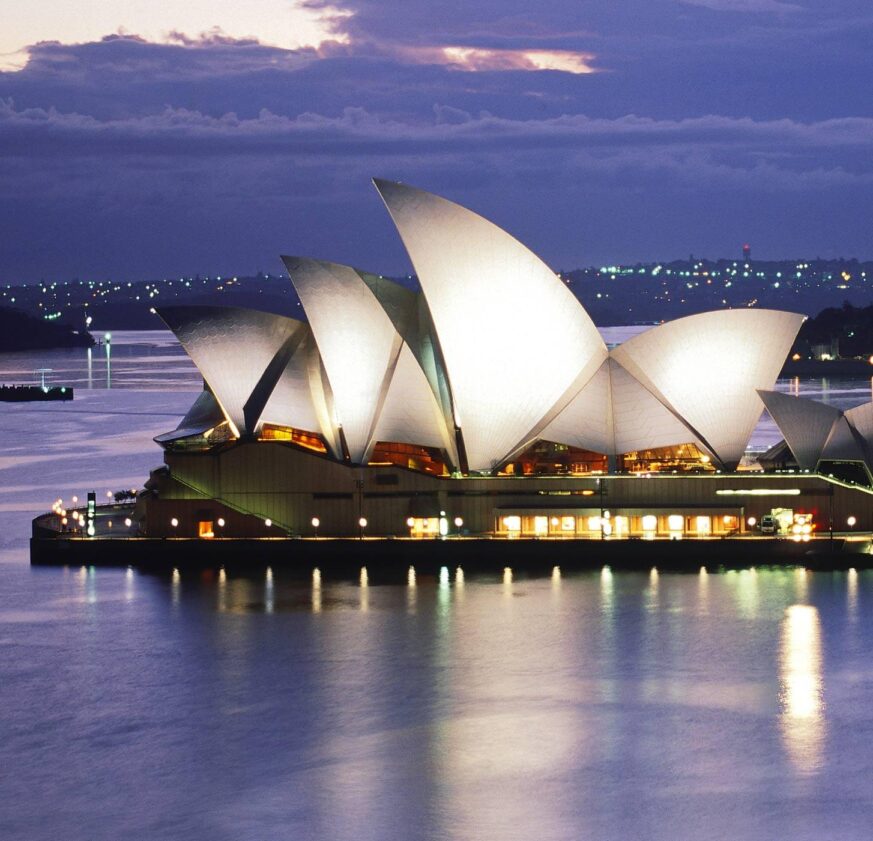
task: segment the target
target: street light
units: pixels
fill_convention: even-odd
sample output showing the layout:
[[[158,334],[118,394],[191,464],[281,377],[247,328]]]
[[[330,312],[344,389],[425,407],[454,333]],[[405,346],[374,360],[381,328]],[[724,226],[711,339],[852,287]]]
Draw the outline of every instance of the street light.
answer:
[[[363,539],[364,529],[368,526],[368,522],[366,518],[362,516],[359,520],[358,523],[360,530],[359,539]]]
[[[855,516],[849,516],[847,519],[847,524],[849,527],[853,527],[857,524],[857,520]]]
[[[179,522],[177,518],[173,517],[170,522],[172,527],[175,528],[179,525]]]
[[[313,528],[315,538],[319,537],[318,536],[318,529],[320,525],[320,521],[318,517],[313,517],[311,520],[311,524]]]

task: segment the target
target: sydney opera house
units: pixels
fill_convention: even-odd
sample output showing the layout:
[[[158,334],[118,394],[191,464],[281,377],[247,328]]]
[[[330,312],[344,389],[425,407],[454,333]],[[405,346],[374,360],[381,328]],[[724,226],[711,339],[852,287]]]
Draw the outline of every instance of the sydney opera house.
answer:
[[[399,183],[375,181],[418,277],[419,290],[345,265],[305,258],[283,257],[307,321],[261,311],[213,306],[164,307],[158,311],[203,375],[204,390],[176,429],[158,437],[166,464],[153,472],[136,509],[140,533],[152,536],[361,536],[430,537],[454,534],[517,537],[688,537],[745,533],[770,512],[812,519],[819,529],[850,519],[869,529],[870,486],[863,435],[873,435],[873,413],[845,416],[827,407],[811,409],[772,389],[804,317],[787,312],[747,309],[703,313],[653,327],[609,348],[575,295],[535,254],[488,220],[446,199]],[[786,437],[785,469],[772,472],[742,469],[746,446],[766,403]],[[821,470],[822,459],[862,466],[846,480],[838,470]]]

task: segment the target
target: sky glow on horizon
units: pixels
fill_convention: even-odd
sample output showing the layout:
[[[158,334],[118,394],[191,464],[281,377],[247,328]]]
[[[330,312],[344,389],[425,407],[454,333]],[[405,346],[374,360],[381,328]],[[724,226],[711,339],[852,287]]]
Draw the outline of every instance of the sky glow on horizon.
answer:
[[[309,46],[314,47],[332,37],[320,13],[308,10],[292,0],[248,0],[243,4],[226,0],[187,0],[183,4],[156,0],[90,0],[86,3],[60,0],[41,0],[37,3],[29,4],[0,0],[3,20],[14,21],[14,25],[0,27],[0,70],[19,69],[26,64],[29,47],[40,42],[53,41],[70,44],[98,41],[105,36],[125,32],[155,43],[174,43],[173,32],[195,40],[203,33],[219,32],[228,37],[238,39],[255,38],[263,44],[291,49]]]

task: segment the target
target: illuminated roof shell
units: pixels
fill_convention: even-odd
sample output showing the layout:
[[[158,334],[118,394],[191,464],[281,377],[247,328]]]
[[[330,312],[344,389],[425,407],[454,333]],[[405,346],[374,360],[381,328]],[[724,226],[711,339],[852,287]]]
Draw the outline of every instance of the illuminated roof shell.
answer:
[[[684,317],[640,333],[611,351],[611,356],[689,427],[707,450],[726,467],[733,468],[739,461],[764,407],[756,389],[771,390],[804,318],[799,314],[763,309],[742,309],[708,312]]]
[[[606,358],[606,347],[591,319],[562,281],[535,254],[493,223],[451,201],[405,185],[377,180],[376,184],[410,256],[429,307],[447,369],[457,425],[461,428],[470,470],[489,471],[538,435],[587,383]]]

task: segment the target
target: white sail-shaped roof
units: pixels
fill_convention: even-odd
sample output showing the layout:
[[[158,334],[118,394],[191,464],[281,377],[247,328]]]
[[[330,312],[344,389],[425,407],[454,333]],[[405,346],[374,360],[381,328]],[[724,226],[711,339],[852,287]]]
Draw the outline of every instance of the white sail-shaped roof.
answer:
[[[539,434],[542,439],[585,449],[604,454],[614,454],[614,440],[611,407],[609,361],[605,360],[585,386],[575,397]]]
[[[307,315],[330,386],[335,419],[342,428],[350,459],[356,463],[365,463],[377,441],[390,441],[436,447],[446,451],[451,462],[455,460],[455,449],[436,395],[407,339],[416,341],[419,294],[347,266],[304,258],[284,257],[284,261]]]
[[[610,357],[612,407],[615,454],[693,443],[705,449],[697,437],[684,423],[614,359]]]
[[[414,444],[436,448],[451,453],[453,448],[449,439],[442,414],[427,379],[408,345],[404,343],[395,366],[390,384],[369,442],[368,457],[377,442],[396,442]]]
[[[600,368],[585,387],[574,399],[540,434],[543,439],[580,447],[613,456],[633,451],[690,443],[706,449],[691,430],[615,360],[610,357]]]
[[[840,416],[834,424],[821,456],[825,460],[835,460],[860,461],[864,460],[864,451],[861,443],[845,416]]]
[[[363,463],[379,408],[384,398],[402,342],[390,319],[356,271],[349,266],[297,257],[282,257],[300,299],[319,349],[332,390],[337,423],[342,427],[351,462]]]
[[[845,416],[850,424],[867,444],[869,446],[873,445],[873,402],[869,402],[850,409],[845,412]]]
[[[585,385],[606,358],[606,348],[591,319],[571,292],[535,254],[494,224],[463,207],[421,190],[388,181],[375,181],[410,256],[429,307],[447,369],[454,405],[455,421],[461,428],[470,470],[490,470],[542,430]]]
[[[340,453],[330,424],[323,424],[319,418],[319,413],[316,408],[315,398],[324,399],[319,390],[314,396],[311,382],[310,365],[310,358],[315,355],[317,367],[317,352],[310,334],[287,363],[264,407],[261,417],[262,422],[321,434],[335,455]],[[325,407],[324,415],[330,414]]]
[[[733,467],[738,463],[764,406],[755,389],[771,390],[804,317],[800,315],[772,310],[745,309],[702,313],[678,319],[642,333],[613,349],[612,356],[666,406],[683,419],[709,451],[726,466]]]
[[[159,309],[158,314],[176,335],[208,384],[236,435],[253,434],[258,424],[263,404],[272,390],[275,381],[308,329],[302,322],[279,315],[241,308],[208,306],[172,306]]]
[[[815,401],[788,395],[779,392],[760,390],[759,394],[767,409],[786,441],[799,466],[804,469],[814,469],[822,455],[823,450],[835,424],[842,414],[837,408]]]

